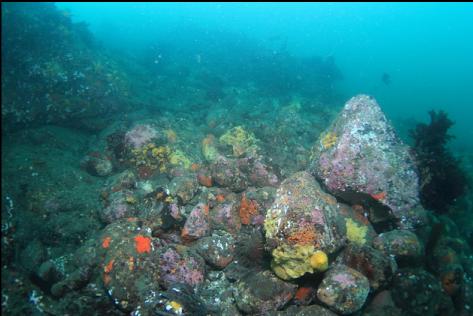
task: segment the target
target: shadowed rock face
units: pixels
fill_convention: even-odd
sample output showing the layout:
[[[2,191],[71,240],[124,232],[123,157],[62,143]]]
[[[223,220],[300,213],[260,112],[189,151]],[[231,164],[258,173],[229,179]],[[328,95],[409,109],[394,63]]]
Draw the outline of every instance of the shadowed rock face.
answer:
[[[417,220],[408,212],[419,203],[418,192],[419,192],[418,177],[413,160],[408,151],[408,147],[398,138],[393,128],[387,120],[376,100],[366,95],[358,95],[349,100],[328,129],[322,134],[313,149],[313,157],[310,168],[311,173],[323,182],[327,190],[335,195],[353,203],[370,204],[388,211],[404,225],[410,226]]]

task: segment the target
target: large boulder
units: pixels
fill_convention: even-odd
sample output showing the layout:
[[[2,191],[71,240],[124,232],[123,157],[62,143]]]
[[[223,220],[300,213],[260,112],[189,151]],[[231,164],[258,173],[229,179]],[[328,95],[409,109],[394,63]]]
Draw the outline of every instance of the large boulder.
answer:
[[[372,205],[377,210],[376,214],[371,214],[371,220],[376,222],[389,219],[393,215],[405,228],[416,224],[415,212],[408,212],[420,202],[418,196],[419,190],[418,177],[413,159],[409,153],[408,148],[399,138],[386,118],[376,100],[366,95],[359,95],[350,99],[331,125],[320,137],[313,149],[313,157],[310,168],[311,173],[321,180],[329,191],[338,197],[356,204]]]
[[[307,172],[298,172],[283,181],[277,191],[275,200],[266,214],[264,225],[266,241],[266,247],[272,254],[273,259],[271,265],[274,272],[282,279],[292,279],[300,277],[306,273],[323,272],[329,267],[328,256],[338,250],[346,243],[365,244],[373,237],[374,231],[369,222],[356,215],[354,210],[344,204],[340,203],[332,196],[324,192],[314,177]]]

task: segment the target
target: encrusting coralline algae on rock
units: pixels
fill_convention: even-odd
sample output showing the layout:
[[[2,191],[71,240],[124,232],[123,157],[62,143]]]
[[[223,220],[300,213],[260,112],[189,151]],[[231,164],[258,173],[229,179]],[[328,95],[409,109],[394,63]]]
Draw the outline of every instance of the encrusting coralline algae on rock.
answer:
[[[349,100],[342,111],[327,130],[322,134],[318,142],[313,149],[313,155],[310,170],[313,175],[322,180],[327,190],[338,197],[355,204],[371,204],[390,211],[403,227],[410,227],[416,223],[415,212],[408,212],[419,203],[418,193],[419,189],[418,178],[413,160],[406,145],[400,140],[386,118],[376,100],[366,95],[358,95]],[[386,216],[379,218],[379,214],[375,215],[371,214],[370,218],[373,222],[385,220]]]
[[[373,237],[374,231],[368,221],[360,219],[352,209],[346,205],[337,202],[335,198],[323,191],[313,176],[307,172],[298,172],[283,181],[277,191],[274,203],[267,212],[264,224],[266,240],[266,247],[271,253],[273,258],[271,264],[273,271],[281,278],[285,280],[299,278],[306,273],[323,272],[329,267],[328,255],[335,253],[346,243],[364,244]]]

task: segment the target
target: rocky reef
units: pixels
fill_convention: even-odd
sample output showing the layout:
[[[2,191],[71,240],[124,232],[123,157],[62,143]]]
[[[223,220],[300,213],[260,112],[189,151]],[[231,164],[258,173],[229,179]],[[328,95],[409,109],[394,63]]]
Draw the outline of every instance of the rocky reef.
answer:
[[[2,135],[2,313],[6,315],[322,315],[470,315],[473,301],[473,252],[468,222],[461,223],[426,200],[444,208],[468,210],[469,200],[439,204],[424,193],[426,177],[421,168],[433,141],[425,139],[432,129],[425,124],[415,130],[417,155],[402,142],[374,97],[358,94],[343,105],[329,79],[341,77],[332,58],[298,58],[261,52],[267,59],[250,72],[247,67],[258,47],[251,46],[236,66],[223,57],[219,68],[210,62],[191,64],[178,58],[141,72],[138,62],[132,75],[111,55],[102,54],[85,27],[72,23],[68,14],[55,8],[54,4],[42,4],[30,12],[31,4],[2,5],[2,25],[12,18],[22,22],[4,34],[9,47],[2,45],[2,81],[2,114],[7,124]],[[444,141],[449,124],[444,115],[432,115],[432,126]],[[49,36],[62,45],[49,47],[38,40],[37,36]],[[39,49],[25,51],[25,37],[32,38]],[[126,88],[129,82],[148,82],[137,90]],[[445,141],[438,148],[445,158]],[[86,92],[75,89],[83,85],[91,87]],[[274,81],[263,74],[274,73]],[[438,168],[429,164],[429,173]]]

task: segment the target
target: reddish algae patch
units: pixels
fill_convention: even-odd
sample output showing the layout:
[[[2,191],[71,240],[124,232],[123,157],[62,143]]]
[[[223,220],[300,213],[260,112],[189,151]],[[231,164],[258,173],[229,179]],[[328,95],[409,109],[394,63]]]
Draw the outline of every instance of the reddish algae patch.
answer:
[[[111,237],[106,237],[103,239],[102,246],[105,249],[109,248],[111,240]]]
[[[135,239],[135,248],[138,253],[150,253],[151,249],[151,240],[149,237],[145,237],[141,235],[137,235],[134,239]]]

